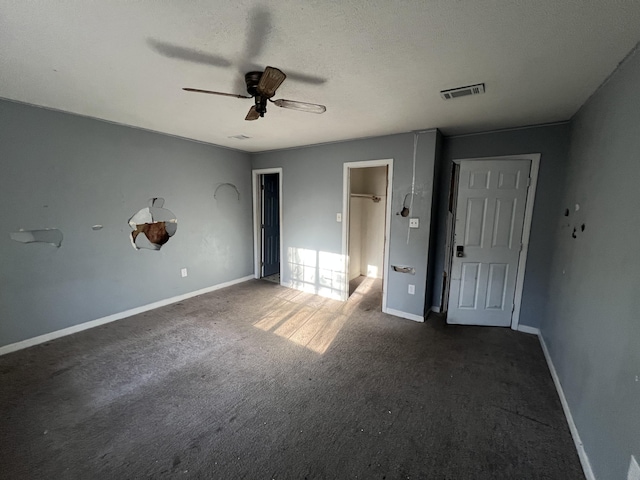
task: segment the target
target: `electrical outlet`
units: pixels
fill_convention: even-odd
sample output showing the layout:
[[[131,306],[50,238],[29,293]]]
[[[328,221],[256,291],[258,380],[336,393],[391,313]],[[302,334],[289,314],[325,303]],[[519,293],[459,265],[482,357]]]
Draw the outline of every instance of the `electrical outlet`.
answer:
[[[188,276],[187,268],[182,268],[181,271],[181,275],[183,278]]]
[[[409,228],[419,228],[419,218],[410,218]]]
[[[409,284],[408,287],[408,294],[413,295],[415,294],[415,285],[411,284]]]
[[[633,455],[631,455],[631,458],[627,476],[627,480],[640,480],[640,467],[638,463]]]
[[[337,222],[341,222],[342,220],[342,215],[341,213],[337,213],[336,216],[336,220]]]

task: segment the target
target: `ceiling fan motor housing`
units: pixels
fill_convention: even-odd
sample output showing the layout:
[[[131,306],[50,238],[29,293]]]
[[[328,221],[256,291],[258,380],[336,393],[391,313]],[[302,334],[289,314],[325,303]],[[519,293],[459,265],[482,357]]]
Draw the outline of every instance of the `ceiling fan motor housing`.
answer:
[[[247,92],[252,96],[257,96],[257,88],[261,77],[263,72],[257,71],[253,71],[245,74],[245,80],[247,88]]]
[[[247,92],[255,99],[255,104],[257,112],[258,112],[262,118],[266,112],[267,108],[267,99],[262,97],[258,93],[257,88],[261,77],[264,72],[257,71],[253,71],[245,74],[245,80],[247,88]]]

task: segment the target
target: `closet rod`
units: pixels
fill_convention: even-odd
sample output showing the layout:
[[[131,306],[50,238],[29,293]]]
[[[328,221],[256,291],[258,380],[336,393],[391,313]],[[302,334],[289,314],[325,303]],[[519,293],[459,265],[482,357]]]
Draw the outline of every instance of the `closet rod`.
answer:
[[[376,203],[380,201],[381,197],[385,197],[385,195],[381,195],[363,194],[353,194],[353,193],[349,195],[352,197],[368,198],[372,199]]]

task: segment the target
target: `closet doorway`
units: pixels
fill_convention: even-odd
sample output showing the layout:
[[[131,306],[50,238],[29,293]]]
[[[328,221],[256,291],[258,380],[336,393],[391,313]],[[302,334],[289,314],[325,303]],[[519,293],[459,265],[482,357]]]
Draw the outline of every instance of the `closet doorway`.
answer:
[[[255,278],[263,278],[275,283],[282,284],[281,275],[282,243],[282,168],[253,169],[253,211],[254,233],[254,250]]]
[[[362,162],[345,163],[345,216],[343,228],[343,241],[346,237],[346,245],[342,244],[346,255],[347,282],[345,296],[347,298],[360,288],[382,288],[382,311],[386,311],[386,280],[388,264],[388,246],[391,200],[391,190],[392,160],[378,160]]]

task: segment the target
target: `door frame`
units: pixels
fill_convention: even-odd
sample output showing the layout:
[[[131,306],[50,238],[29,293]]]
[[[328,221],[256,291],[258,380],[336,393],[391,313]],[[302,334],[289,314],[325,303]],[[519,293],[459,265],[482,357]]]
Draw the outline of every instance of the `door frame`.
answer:
[[[282,200],[283,180],[283,167],[274,167],[276,168],[252,169],[252,186],[253,208],[254,253],[254,278],[260,279],[262,271],[261,267],[262,245],[262,236],[261,221],[262,205],[260,191],[260,176],[266,174],[279,173],[278,187],[279,191],[279,219],[280,275],[280,283],[282,286],[283,278],[282,270],[283,264],[283,204]]]
[[[388,277],[389,279],[389,254],[390,232],[392,209],[393,171],[393,159],[382,159],[378,160],[373,160],[346,162],[343,165],[343,183],[342,254],[344,261],[345,282],[343,287],[342,298],[345,302],[349,296],[349,253],[348,249],[349,231],[350,180],[350,169],[355,168],[365,168],[387,166],[386,202],[385,221],[385,234],[383,264],[383,281],[382,304],[382,312],[387,314]]]
[[[530,178],[531,180],[527,191],[521,244],[522,246],[519,257],[516,279],[513,311],[511,317],[511,329],[516,330],[531,330],[524,327],[520,327],[519,324],[525,273],[528,253],[533,214],[539,172],[541,153],[500,156],[451,159],[453,163],[459,166],[462,161],[498,161],[531,160]],[[443,291],[441,311],[448,311],[448,302],[444,305],[444,298],[449,298],[451,271],[451,264],[449,260],[454,254],[454,242],[450,240],[445,253],[445,273],[447,277],[446,296]],[[456,217],[456,211],[454,208],[452,220],[447,229],[447,239],[452,238]],[[457,201],[459,179],[450,187],[455,189],[451,197],[456,203]]]

